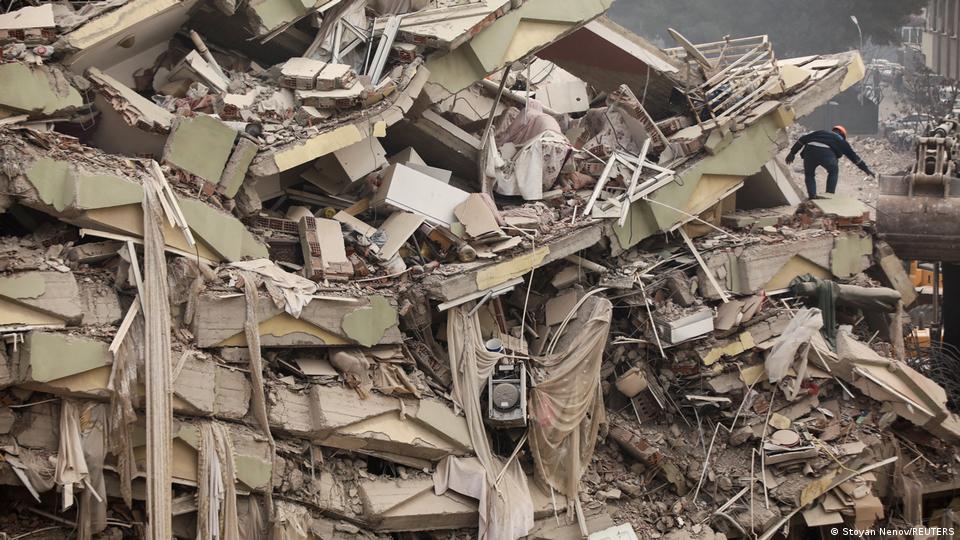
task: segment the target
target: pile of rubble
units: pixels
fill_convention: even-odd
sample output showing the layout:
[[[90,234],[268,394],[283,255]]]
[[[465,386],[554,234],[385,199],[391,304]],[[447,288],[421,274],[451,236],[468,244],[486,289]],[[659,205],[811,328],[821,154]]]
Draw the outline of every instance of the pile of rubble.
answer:
[[[676,32],[677,49],[660,50],[602,16],[612,0],[338,0],[316,1],[106,0],[82,4],[38,3],[0,15],[0,454],[0,538],[580,538],[769,538],[799,526],[949,523],[960,424],[940,386],[905,363],[904,312],[917,296],[897,257],[873,236],[868,207],[841,196],[804,203],[778,153],[787,145],[787,127],[863,77],[863,64],[856,52],[778,61],[765,35],[694,46]]]

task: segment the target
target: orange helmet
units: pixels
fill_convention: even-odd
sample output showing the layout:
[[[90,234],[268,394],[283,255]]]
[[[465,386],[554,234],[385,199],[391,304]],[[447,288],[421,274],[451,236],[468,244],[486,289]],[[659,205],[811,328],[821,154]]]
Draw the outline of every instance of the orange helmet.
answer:
[[[847,138],[847,132],[844,126],[841,125],[837,125],[832,128],[832,132],[833,131],[839,134],[845,139]]]

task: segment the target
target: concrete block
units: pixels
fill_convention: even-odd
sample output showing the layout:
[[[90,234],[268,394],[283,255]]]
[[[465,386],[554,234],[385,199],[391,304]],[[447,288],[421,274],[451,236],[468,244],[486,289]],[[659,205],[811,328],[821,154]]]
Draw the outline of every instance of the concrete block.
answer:
[[[73,246],[67,253],[67,258],[71,261],[81,264],[90,264],[106,260],[117,255],[118,251],[124,244],[117,241],[101,241],[99,242],[91,242]]]
[[[443,183],[428,175],[401,164],[396,164],[389,167],[384,174],[383,180],[376,194],[371,201],[371,207],[375,208],[387,205],[399,209],[423,215],[432,223],[448,228],[457,221],[453,210],[459,205],[466,201],[470,194],[457,188]]]
[[[21,409],[10,431],[19,445],[29,448],[48,450],[55,453],[59,445],[59,415],[60,403],[48,402]]]
[[[393,164],[399,163],[408,165],[413,164],[423,165],[426,166],[426,162],[422,159],[415,149],[411,147],[408,147],[389,157],[388,158],[388,163]]]
[[[587,86],[585,82],[578,80],[558,82],[549,84],[537,90],[536,99],[542,102],[549,108],[559,113],[564,114],[587,111],[589,107],[589,97],[587,93]]]
[[[449,184],[452,177],[452,172],[445,169],[414,163],[406,163],[405,166],[434,178],[446,184]]]
[[[104,283],[92,281],[93,282],[84,282],[80,290],[80,298],[83,314],[83,324],[96,326],[105,325],[112,325],[118,323],[123,317],[118,295],[114,288]]]
[[[178,117],[174,120],[171,134],[164,149],[163,160],[207,181],[215,184],[220,181],[226,164],[231,154],[237,134],[235,129],[209,115],[199,115],[192,118]]]
[[[14,410],[8,407],[0,407],[0,435],[4,435],[9,434],[18,416],[14,413]]]
[[[175,410],[203,415],[212,415],[218,418],[237,420],[244,419],[249,409],[251,390],[250,384],[244,373],[221,366],[211,360],[200,359],[191,354],[185,362],[179,375],[173,383],[173,389],[176,400]]]
[[[259,150],[258,145],[253,141],[242,136],[238,141],[225,166],[219,182],[219,190],[226,196],[230,198],[234,197],[242,184],[248,169]]]
[[[301,57],[289,58],[281,67],[280,74],[280,84],[287,88],[305,90],[331,90],[347,88],[356,80],[356,75],[351,66],[344,64],[337,64]]]

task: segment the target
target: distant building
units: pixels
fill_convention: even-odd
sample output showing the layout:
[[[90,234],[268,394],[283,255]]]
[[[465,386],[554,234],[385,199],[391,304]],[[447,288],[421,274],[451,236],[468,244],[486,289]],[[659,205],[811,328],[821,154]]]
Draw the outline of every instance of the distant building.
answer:
[[[921,49],[925,58],[925,65],[930,69],[948,79],[960,79],[960,30],[960,0],[931,0],[926,12],[926,25],[922,38]]]
[[[912,45],[919,48],[922,44],[924,31],[926,30],[926,9],[919,15],[912,15],[904,25],[900,27],[900,36],[901,42],[905,45]]]
[[[926,9],[919,15],[914,15],[899,29],[901,44],[897,51],[897,62],[902,66],[904,75],[908,78],[926,65],[923,49],[924,36],[927,26],[926,17]]]

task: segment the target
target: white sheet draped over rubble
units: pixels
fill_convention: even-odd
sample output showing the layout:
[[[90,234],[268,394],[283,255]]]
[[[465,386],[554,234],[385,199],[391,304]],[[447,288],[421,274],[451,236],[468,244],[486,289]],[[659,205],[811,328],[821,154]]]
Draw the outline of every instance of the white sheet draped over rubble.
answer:
[[[87,487],[80,495],[80,511],[77,535],[78,540],[86,540],[107,529],[107,496],[104,472],[104,464],[106,455],[107,405],[102,403],[92,403],[88,402],[83,405],[80,415],[81,438],[82,448],[88,471],[88,477],[85,483]]]
[[[197,540],[240,540],[240,535],[235,485],[234,450],[229,433],[224,425],[211,422],[205,422],[198,425],[201,443],[198,458],[198,481]]]
[[[273,475],[276,470],[276,444],[272,431],[270,430],[264,379],[259,329],[259,318],[257,305],[259,301],[259,285],[257,276],[245,270],[242,274],[245,300],[245,316],[244,333],[247,340],[247,346],[249,354],[249,366],[251,378],[251,407],[255,418],[270,447],[271,465],[271,486],[273,481]],[[264,497],[267,522],[272,522],[274,514],[273,490],[266,490]]]
[[[262,281],[269,295],[276,305],[283,308],[286,312],[295,318],[299,318],[303,308],[310,302],[313,294],[317,292],[318,288],[316,283],[302,276],[285,271],[268,258],[230,263],[230,266],[243,270],[255,273],[262,277]]]
[[[85,481],[88,476],[88,469],[83,453],[80,430],[80,409],[74,401],[64,399],[62,403],[59,426],[60,434],[55,481],[61,487],[63,500],[62,510],[66,510],[73,506],[75,489],[83,490]]]
[[[592,297],[580,306],[579,316],[587,321],[566,343],[564,352],[533,360],[541,366],[536,375],[538,382],[531,396],[530,447],[534,456],[538,478],[569,497],[576,497],[580,479],[592,456],[599,427],[605,420],[600,384],[600,367],[612,314],[612,304],[604,298]],[[527,483],[518,463],[514,460],[494,490],[494,484],[503,467],[501,460],[491,453],[480,406],[480,392],[501,356],[484,348],[478,315],[467,317],[471,304],[450,310],[447,331],[451,368],[454,375],[453,398],[465,411],[472,442],[485,475],[481,477],[476,466],[463,459],[449,458],[442,462],[434,476],[435,488],[438,494],[449,488],[480,500],[480,538],[497,539],[505,538],[514,539],[525,535],[533,525],[533,507]]]
[[[815,308],[798,310],[788,325],[782,333],[775,341],[765,360],[765,369],[769,382],[776,383],[785,377],[796,356],[798,349],[803,345],[809,342],[813,335],[823,327],[823,322],[820,310]]]
[[[606,422],[605,412],[600,383],[600,370],[612,316],[612,304],[605,298],[593,296],[584,301],[578,312],[577,318],[585,317],[586,323],[574,334],[568,334],[572,339],[561,353],[534,359],[541,367],[533,370],[534,385],[530,399],[530,411],[533,421],[530,425],[530,445],[539,478],[571,499],[577,496],[580,480],[592,457],[600,425]]]
[[[448,489],[479,500],[480,514],[480,537],[492,540],[520,538],[527,535],[534,523],[534,509],[526,476],[516,460],[512,461],[507,470],[497,483],[496,477],[503,468],[503,462],[495,456],[491,456],[497,473],[491,481],[489,471],[478,458],[459,458],[455,456],[447,456],[438,464],[434,474],[435,492],[440,496]],[[520,507],[498,508],[489,505],[498,505],[498,501],[492,501],[491,498],[520,503]],[[491,513],[485,513],[483,509],[490,509]]]
[[[497,179],[494,188],[497,193],[509,196],[521,196],[526,200],[540,200],[544,190],[550,190],[556,182],[571,146],[556,120],[544,112],[540,103],[531,99],[523,112],[513,107],[506,112],[499,128],[494,135],[494,141],[488,141],[487,175]],[[501,151],[506,143],[516,147],[515,153],[504,158]]]
[[[468,463],[446,460],[434,475],[435,491],[439,496],[449,488],[468,496],[476,497],[475,492],[486,490],[485,496],[480,497],[479,540],[513,540],[527,535],[534,525],[534,509],[527,482],[518,462],[513,460],[498,487],[494,488],[497,477],[503,469],[503,462],[492,453],[483,422],[480,400],[481,391],[501,356],[484,349],[478,315],[466,316],[471,303],[449,310],[447,330],[451,369],[453,376],[453,398],[464,410],[472,445],[485,475],[479,480]],[[519,477],[524,481],[510,480]]]
[[[107,497],[103,469],[106,452],[105,430],[107,409],[105,404],[92,402],[80,402],[69,399],[62,399],[59,422],[59,446],[52,475],[48,475],[49,462],[37,454],[21,451],[19,457],[0,453],[0,457],[8,461],[31,492],[39,500],[39,495],[59,485],[62,493],[63,509],[70,508],[79,499],[76,539],[87,540],[106,529]]]

